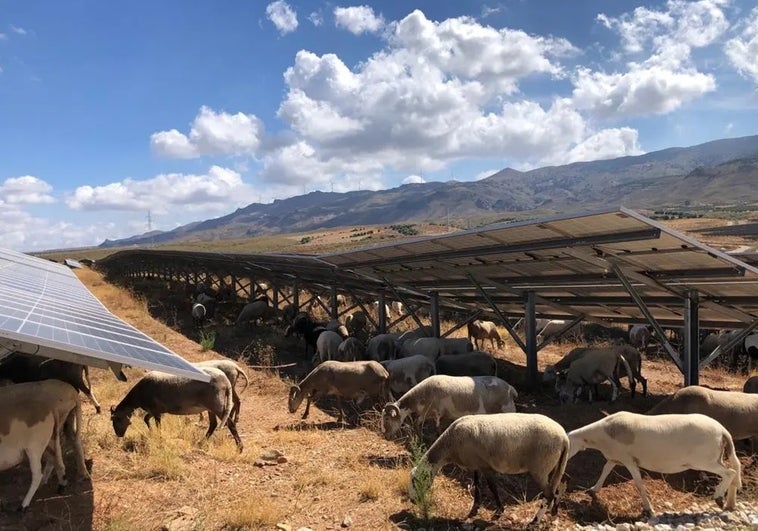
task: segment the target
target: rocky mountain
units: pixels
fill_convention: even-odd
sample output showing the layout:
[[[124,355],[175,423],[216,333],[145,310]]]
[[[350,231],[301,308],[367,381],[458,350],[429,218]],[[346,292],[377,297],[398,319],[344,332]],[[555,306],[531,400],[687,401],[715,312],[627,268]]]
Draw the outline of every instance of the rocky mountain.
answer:
[[[252,204],[221,217],[189,224],[167,232],[155,232],[116,241],[107,240],[102,246],[138,245],[191,239],[196,240],[235,238],[270,233],[287,233],[334,227],[392,223],[425,220],[443,220],[447,217],[464,218],[514,214],[537,210],[541,213],[574,212],[618,204],[641,209],[653,209],[666,206],[695,205],[725,205],[758,201],[755,187],[758,182],[758,135],[740,138],[719,140],[687,148],[671,148],[637,156],[540,168],[524,172],[507,168],[477,182],[435,182],[405,185],[388,190],[339,193],[315,192],[265,204]]]

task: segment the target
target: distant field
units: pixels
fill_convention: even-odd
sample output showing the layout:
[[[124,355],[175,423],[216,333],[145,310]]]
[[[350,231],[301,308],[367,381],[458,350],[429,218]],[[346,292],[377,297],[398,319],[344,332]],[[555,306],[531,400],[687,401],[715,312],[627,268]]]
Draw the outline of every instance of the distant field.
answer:
[[[396,242],[416,237],[443,234],[449,231],[447,225],[430,223],[395,225],[370,225],[330,229],[298,233],[259,236],[241,239],[223,239],[208,241],[189,241],[151,246],[139,248],[150,248],[170,250],[236,253],[290,253],[321,254],[338,252],[359,247],[365,247]],[[719,218],[692,218],[663,221],[665,225],[679,231],[688,233],[705,244],[729,250],[758,246],[758,223],[737,222]],[[59,261],[66,258],[99,260],[118,251],[136,247],[92,248],[68,251],[60,250],[35,254]],[[450,226],[451,233],[462,229]],[[416,230],[419,234],[409,234]]]

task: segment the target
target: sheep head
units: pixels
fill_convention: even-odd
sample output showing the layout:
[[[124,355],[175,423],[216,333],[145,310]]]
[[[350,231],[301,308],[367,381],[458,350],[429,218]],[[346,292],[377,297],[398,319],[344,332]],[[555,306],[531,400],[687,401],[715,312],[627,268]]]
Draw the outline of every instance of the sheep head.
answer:
[[[118,437],[123,437],[128,427],[131,423],[131,411],[121,410],[111,406],[110,410],[111,414],[111,420],[113,425],[114,431]]]
[[[392,403],[385,405],[382,414],[382,430],[386,439],[389,439],[399,430],[403,420],[401,416],[399,407]]]
[[[293,385],[290,389],[288,403],[289,413],[295,413],[299,407],[302,402],[303,398],[303,394],[301,389],[298,385]]]

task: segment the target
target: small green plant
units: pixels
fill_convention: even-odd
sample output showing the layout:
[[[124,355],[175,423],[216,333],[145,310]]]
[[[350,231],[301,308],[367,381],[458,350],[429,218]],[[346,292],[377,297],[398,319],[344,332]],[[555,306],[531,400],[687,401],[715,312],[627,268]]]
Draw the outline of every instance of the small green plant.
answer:
[[[201,331],[200,334],[200,339],[201,351],[204,352],[213,349],[215,344],[216,336],[216,332],[214,331],[209,332]]]
[[[301,238],[300,243],[301,244],[306,244],[312,241],[312,237],[310,236],[305,236]]]
[[[420,517],[425,520],[428,520],[434,505],[433,498],[433,486],[434,476],[432,468],[426,459],[422,459],[427,449],[419,436],[412,435],[409,441],[412,465],[415,469],[415,475],[413,479],[413,486],[415,493],[415,502],[420,512]]]

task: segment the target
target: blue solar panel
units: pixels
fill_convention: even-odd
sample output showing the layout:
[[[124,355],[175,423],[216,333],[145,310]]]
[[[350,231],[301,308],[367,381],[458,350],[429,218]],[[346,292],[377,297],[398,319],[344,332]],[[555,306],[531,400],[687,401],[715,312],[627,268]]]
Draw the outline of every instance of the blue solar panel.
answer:
[[[112,314],[89,292],[68,267],[53,262],[0,248],[0,338],[48,348],[50,352],[61,351],[71,355],[82,355],[82,364],[93,358],[112,363],[145,368],[207,381],[209,377],[176,354]]]

